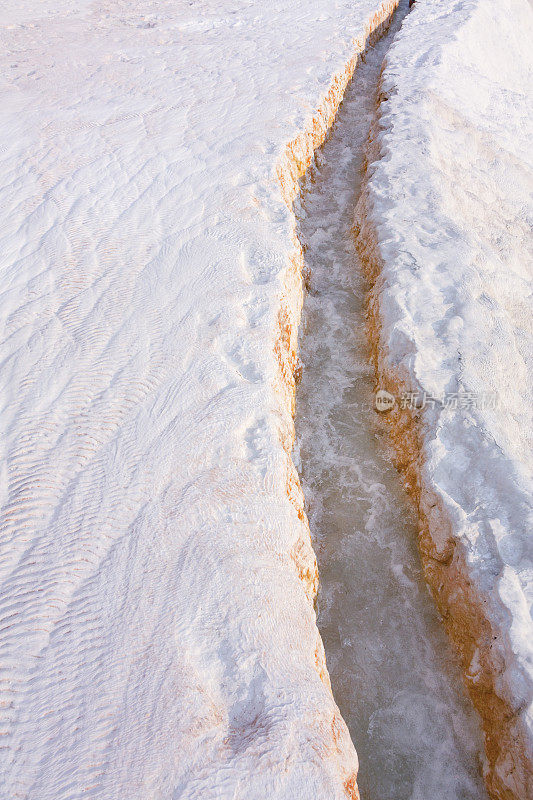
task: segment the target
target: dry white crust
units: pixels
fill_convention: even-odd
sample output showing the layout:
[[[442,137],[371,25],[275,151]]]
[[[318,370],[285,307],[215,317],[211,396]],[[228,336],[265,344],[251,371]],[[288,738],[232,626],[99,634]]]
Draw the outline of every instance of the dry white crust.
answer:
[[[5,800],[236,798],[356,798],[356,753],[331,695],[313,605],[317,576],[299,484],[291,461],[295,339],[301,300],[299,257],[288,200],[289,167],[297,173],[331,121],[362,40],[395,3],[372,0],[194,0],[18,0],[1,10],[0,247],[1,478],[0,599],[0,796]],[[298,165],[291,165],[285,147],[304,131]]]
[[[487,786],[496,798],[532,797],[533,725],[533,580],[531,534],[533,355],[531,284],[533,259],[531,225],[533,112],[531,92],[533,72],[533,13],[527,0],[424,0],[416,3],[388,54],[382,81],[379,120],[372,146],[367,189],[358,209],[359,242],[373,286],[370,310],[378,370],[385,384],[406,407],[393,412],[393,434],[407,478],[418,499],[423,523],[422,546],[428,575],[449,629],[462,651],[469,690],[484,720],[488,761]],[[416,398],[421,410],[409,411]]]

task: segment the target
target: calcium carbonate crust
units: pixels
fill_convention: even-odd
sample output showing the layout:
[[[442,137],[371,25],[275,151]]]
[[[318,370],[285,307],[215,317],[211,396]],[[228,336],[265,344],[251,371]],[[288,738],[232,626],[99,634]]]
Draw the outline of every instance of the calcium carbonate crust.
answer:
[[[396,397],[396,406],[387,415],[399,465],[420,512],[420,544],[426,575],[446,625],[461,654],[467,687],[483,721],[486,754],[485,777],[489,793],[500,800],[526,800],[533,794],[533,636],[530,609],[533,600],[531,560],[531,452],[528,438],[531,398],[532,338],[527,285],[530,280],[531,242],[527,214],[531,169],[529,159],[532,115],[526,92],[532,68],[528,35],[533,29],[530,7],[524,2],[493,3],[470,0],[453,4],[432,0],[415,4],[387,57],[380,88],[378,115],[368,148],[366,186],[356,212],[355,235],[370,284],[368,322],[378,383]],[[498,412],[478,401],[486,393],[498,395]],[[458,409],[437,399],[459,394],[466,400]],[[413,394],[422,408],[412,409]]]
[[[0,144],[3,207],[10,210],[2,227],[2,396],[3,400],[0,643],[3,660],[0,700],[2,799],[55,800],[68,797],[131,798],[357,798],[357,754],[332,696],[313,606],[318,577],[299,482],[292,460],[296,335],[302,300],[301,255],[290,208],[301,175],[326,134],[364,45],[385,26],[396,2],[344,2],[340,5],[272,2],[230,8],[217,0],[192,4],[93,0],[22,1],[5,13],[1,32],[5,118]],[[346,27],[361,33],[351,42]]]

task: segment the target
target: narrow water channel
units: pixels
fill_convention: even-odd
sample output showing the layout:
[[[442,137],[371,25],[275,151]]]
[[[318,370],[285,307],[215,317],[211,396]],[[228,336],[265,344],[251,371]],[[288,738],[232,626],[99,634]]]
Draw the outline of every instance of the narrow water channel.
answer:
[[[301,474],[319,569],[318,623],[324,643],[335,699],[350,729],[360,760],[359,784],[362,800],[486,800],[481,775],[482,741],[477,719],[463,688],[459,669],[424,581],[416,544],[416,520],[391,459],[383,424],[373,409],[374,384],[364,326],[365,283],[355,250],[351,228],[362,177],[363,154],[373,113],[381,64],[407,9],[404,1],[387,35],[366,54],[349,87],[330,136],[317,155],[317,165],[305,180],[297,209],[299,238],[304,246],[309,280],[300,335],[300,356],[305,367],[297,396],[295,461]]]

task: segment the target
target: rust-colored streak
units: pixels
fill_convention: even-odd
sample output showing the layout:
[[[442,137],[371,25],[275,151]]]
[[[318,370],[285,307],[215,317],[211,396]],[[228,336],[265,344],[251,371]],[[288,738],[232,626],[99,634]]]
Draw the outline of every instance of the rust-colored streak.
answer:
[[[360,796],[358,791],[357,782],[357,776],[354,772],[344,783],[344,788],[346,796],[351,800],[360,800]]]

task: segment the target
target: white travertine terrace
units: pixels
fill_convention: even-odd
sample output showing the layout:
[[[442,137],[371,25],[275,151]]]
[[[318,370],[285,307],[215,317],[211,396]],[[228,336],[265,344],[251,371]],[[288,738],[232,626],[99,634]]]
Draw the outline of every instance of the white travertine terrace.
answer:
[[[2,376],[0,619],[0,750],[3,800],[207,798],[356,798],[357,756],[331,694],[313,606],[317,575],[298,479],[291,460],[296,330],[301,304],[300,258],[290,209],[295,179],[325,135],[366,38],[390,14],[395,2],[331,0],[198,0],[194,3],[129,0],[22,0],[1,10],[0,166],[2,203],[0,316]]]
[[[399,398],[405,393],[405,410],[399,402],[389,418],[402,469],[419,505],[422,523],[421,544],[427,575],[448,628],[461,651],[469,691],[483,719],[488,761],[487,788],[499,800],[527,800],[533,793],[533,579],[531,534],[533,355],[531,284],[533,259],[531,225],[533,110],[531,95],[533,71],[533,12],[526,0],[465,0],[451,5],[443,0],[416,2],[387,56],[381,87],[379,115],[369,153],[368,186],[357,211],[358,243],[373,285],[370,318],[376,364],[383,386]],[[409,392],[417,396],[421,411],[411,410]]]

